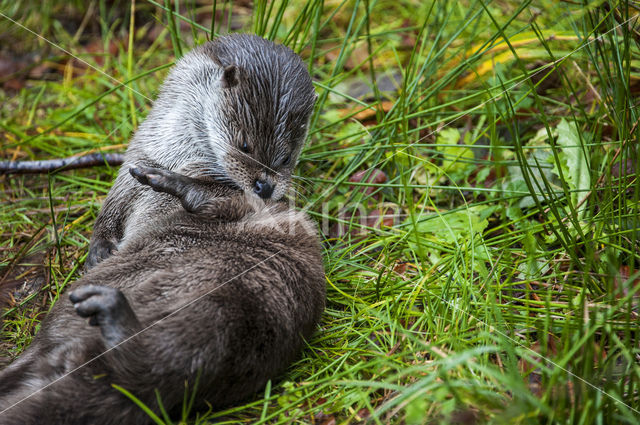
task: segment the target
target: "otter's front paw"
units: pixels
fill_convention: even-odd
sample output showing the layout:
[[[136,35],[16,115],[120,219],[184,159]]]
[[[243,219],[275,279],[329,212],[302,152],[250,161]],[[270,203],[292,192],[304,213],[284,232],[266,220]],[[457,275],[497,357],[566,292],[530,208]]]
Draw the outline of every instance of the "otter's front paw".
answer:
[[[73,304],[76,311],[81,317],[90,318],[89,324],[93,326],[99,326],[107,323],[113,320],[125,306],[128,305],[126,299],[120,290],[108,287],[95,285],[82,286],[75,290],[70,295],[70,299]]]
[[[157,168],[139,166],[130,168],[129,171],[132,176],[141,183],[150,186],[154,191],[165,192],[171,194],[175,194],[176,190],[176,184],[181,176],[178,174],[171,171]]]
[[[123,293],[118,289],[104,286],[94,285],[86,285],[78,288],[71,293],[69,297],[77,314],[82,317],[89,318],[89,324],[93,326],[100,326],[103,335],[108,345],[113,346],[120,342],[139,328],[139,323],[135,315]]]
[[[85,264],[85,268],[88,270],[92,268],[105,259],[113,254],[116,250],[116,246],[111,241],[104,239],[96,239],[91,242],[88,255]]]
[[[166,193],[177,197],[186,211],[194,213],[199,212],[203,204],[212,196],[209,189],[201,182],[196,179],[167,170],[163,169],[153,168],[140,166],[129,169],[131,175],[141,183],[150,186],[154,191]]]

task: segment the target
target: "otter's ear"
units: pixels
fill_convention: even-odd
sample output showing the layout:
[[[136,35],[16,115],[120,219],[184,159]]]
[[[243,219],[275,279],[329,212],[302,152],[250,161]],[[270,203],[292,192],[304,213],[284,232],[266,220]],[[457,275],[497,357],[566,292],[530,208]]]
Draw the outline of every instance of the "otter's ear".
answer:
[[[222,80],[222,84],[224,88],[231,88],[235,86],[239,83],[239,70],[237,66],[233,65],[226,67],[223,72]]]

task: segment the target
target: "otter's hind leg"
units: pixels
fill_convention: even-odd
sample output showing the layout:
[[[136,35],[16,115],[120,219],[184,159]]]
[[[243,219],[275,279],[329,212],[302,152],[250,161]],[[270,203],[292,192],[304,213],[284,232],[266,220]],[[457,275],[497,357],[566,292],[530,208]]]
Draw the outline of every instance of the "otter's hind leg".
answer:
[[[22,421],[5,421],[11,409],[15,410],[22,409],[22,401],[30,398],[38,392],[37,389],[42,388],[51,382],[51,377],[49,373],[47,353],[36,347],[38,342],[36,340],[19,358],[0,372],[0,425],[6,424],[27,423]]]
[[[26,382],[31,374],[33,374],[33,362],[30,353],[26,352],[19,358],[0,372],[0,410],[2,410],[3,403],[2,400],[8,397]]]

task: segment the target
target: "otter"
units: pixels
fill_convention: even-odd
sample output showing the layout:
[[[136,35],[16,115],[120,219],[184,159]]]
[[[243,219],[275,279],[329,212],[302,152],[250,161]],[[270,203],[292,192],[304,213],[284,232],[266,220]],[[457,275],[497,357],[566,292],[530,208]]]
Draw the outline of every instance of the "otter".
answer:
[[[132,139],[125,154],[124,162],[97,218],[86,262],[87,270],[113,253],[130,237],[143,230],[155,215],[167,213],[179,207],[175,198],[163,193],[155,193],[149,187],[137,185],[130,179],[128,169],[139,166],[161,168],[192,177],[212,177],[255,197],[276,201],[285,194],[306,136],[309,120],[317,97],[309,74],[302,60],[290,49],[253,35],[235,34],[217,38],[194,49],[179,60],[164,82],[151,111]]]
[[[315,228],[304,213],[291,210],[281,202],[266,201],[210,179],[197,179],[162,169],[135,167],[130,172],[139,183],[176,200],[183,207],[165,215],[158,214],[152,223],[125,240],[116,252],[98,264],[72,285],[69,303],[61,300],[54,305],[31,344],[20,357],[0,373],[0,424],[138,424],[152,422],[147,414],[113,385],[123,388],[158,412],[156,389],[165,409],[170,412],[179,412],[183,402],[185,380],[191,389],[198,380],[196,400],[217,410],[247,398],[281,373],[299,353],[304,341],[315,329],[325,304],[324,274],[319,241]]]

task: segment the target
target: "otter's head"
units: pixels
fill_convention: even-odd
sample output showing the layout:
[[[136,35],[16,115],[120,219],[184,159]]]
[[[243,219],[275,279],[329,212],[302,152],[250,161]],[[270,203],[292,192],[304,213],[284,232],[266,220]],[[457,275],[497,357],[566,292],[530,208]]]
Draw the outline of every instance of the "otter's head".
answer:
[[[306,137],[308,124],[316,98],[311,79],[304,64],[296,54],[287,48],[256,36],[236,34],[219,38],[200,47],[194,53],[205,56],[215,64],[215,72],[209,72],[201,76],[203,80],[216,79],[211,89],[216,91],[215,96],[207,96],[207,100],[201,100],[203,109],[203,129],[207,132],[206,138],[216,159],[217,170],[245,191],[266,199],[276,200],[282,197],[290,184],[291,176]]]

